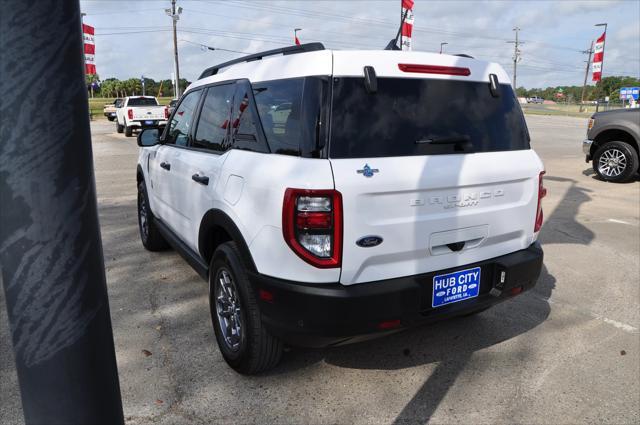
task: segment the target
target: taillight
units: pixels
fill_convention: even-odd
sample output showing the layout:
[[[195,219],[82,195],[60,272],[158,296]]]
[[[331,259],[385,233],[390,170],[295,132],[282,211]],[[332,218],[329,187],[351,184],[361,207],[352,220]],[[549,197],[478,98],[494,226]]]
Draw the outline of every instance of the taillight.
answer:
[[[128,117],[129,119],[133,119],[133,111],[132,109],[128,109]]]
[[[319,268],[335,268],[341,266],[342,234],[342,198],[340,192],[333,190],[316,190],[287,188],[285,192],[283,207],[283,234],[286,242],[299,257],[308,263]]]
[[[168,109],[165,105],[164,111],[164,115],[165,119],[168,119],[169,115]]]
[[[546,195],[547,191],[543,184],[543,176],[545,173],[545,171],[541,171],[539,175],[538,197],[537,206],[537,210],[534,229],[534,233],[539,232],[542,226],[543,222],[543,214],[541,202]]]
[[[469,68],[459,67],[454,67],[434,65],[406,64],[401,63],[397,65],[399,69],[404,72],[416,73],[439,74],[444,75],[467,76],[471,73]]]

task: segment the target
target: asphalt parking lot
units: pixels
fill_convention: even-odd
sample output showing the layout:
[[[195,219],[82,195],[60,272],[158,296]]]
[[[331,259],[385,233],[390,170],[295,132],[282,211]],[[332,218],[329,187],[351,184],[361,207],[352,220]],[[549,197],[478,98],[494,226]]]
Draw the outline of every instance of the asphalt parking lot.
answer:
[[[614,185],[597,180],[583,158],[580,143],[585,136],[586,119],[528,115],[527,119],[534,147],[546,163],[548,196],[544,201],[546,220],[540,237],[545,251],[545,266],[536,289],[474,317],[456,319],[359,344],[323,350],[291,350],[276,369],[263,376],[243,377],[228,368],[216,347],[209,316],[206,285],[175,252],[149,253],[142,248],[137,234],[135,169],[137,154],[135,140],[116,133],[114,124],[101,120],[92,124],[98,198],[111,310],[125,415],[128,424],[225,423],[514,423],[640,423],[640,181]],[[0,423],[23,423],[2,293],[0,303]]]

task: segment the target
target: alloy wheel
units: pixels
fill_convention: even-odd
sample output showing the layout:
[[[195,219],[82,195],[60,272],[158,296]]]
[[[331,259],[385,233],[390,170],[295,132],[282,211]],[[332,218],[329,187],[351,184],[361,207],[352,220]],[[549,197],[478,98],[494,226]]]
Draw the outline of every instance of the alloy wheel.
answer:
[[[226,345],[231,351],[239,351],[242,340],[242,328],[241,309],[239,301],[239,296],[231,274],[226,269],[221,268],[216,275],[215,298],[216,311],[218,318],[218,325]]]
[[[623,152],[616,148],[612,148],[603,152],[600,157],[598,163],[598,171],[603,175],[607,177],[616,177],[622,174],[627,166],[627,159]]]

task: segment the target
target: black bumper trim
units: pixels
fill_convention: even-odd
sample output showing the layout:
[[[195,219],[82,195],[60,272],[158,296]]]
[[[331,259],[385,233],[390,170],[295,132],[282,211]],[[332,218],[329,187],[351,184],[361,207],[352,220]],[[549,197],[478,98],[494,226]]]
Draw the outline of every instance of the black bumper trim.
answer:
[[[499,257],[454,268],[417,275],[368,283],[346,286],[339,283],[312,284],[287,281],[255,273],[249,273],[250,280],[259,300],[263,322],[269,331],[290,344],[317,347],[340,344],[383,334],[379,328],[380,322],[400,320],[401,329],[473,312],[501,302],[511,297],[510,288],[521,287],[523,292],[535,286],[542,267],[543,253],[540,244],[536,242],[526,249]],[[435,275],[481,266],[481,288],[478,297],[436,308],[431,308],[432,284]],[[260,289],[268,291],[274,296],[270,303],[259,298]],[[505,272],[505,282],[500,284],[500,272]]]

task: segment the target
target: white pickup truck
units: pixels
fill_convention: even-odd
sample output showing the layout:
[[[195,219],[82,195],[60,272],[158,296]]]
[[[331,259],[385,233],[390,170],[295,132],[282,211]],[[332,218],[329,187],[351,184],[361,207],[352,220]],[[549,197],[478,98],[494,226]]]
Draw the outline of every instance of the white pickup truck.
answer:
[[[121,107],[116,110],[116,129],[119,134],[124,132],[127,137],[132,136],[134,129],[153,128],[162,128],[166,125],[168,116],[168,110],[166,106],[160,106],[156,98],[151,96],[133,96],[124,98]]]

